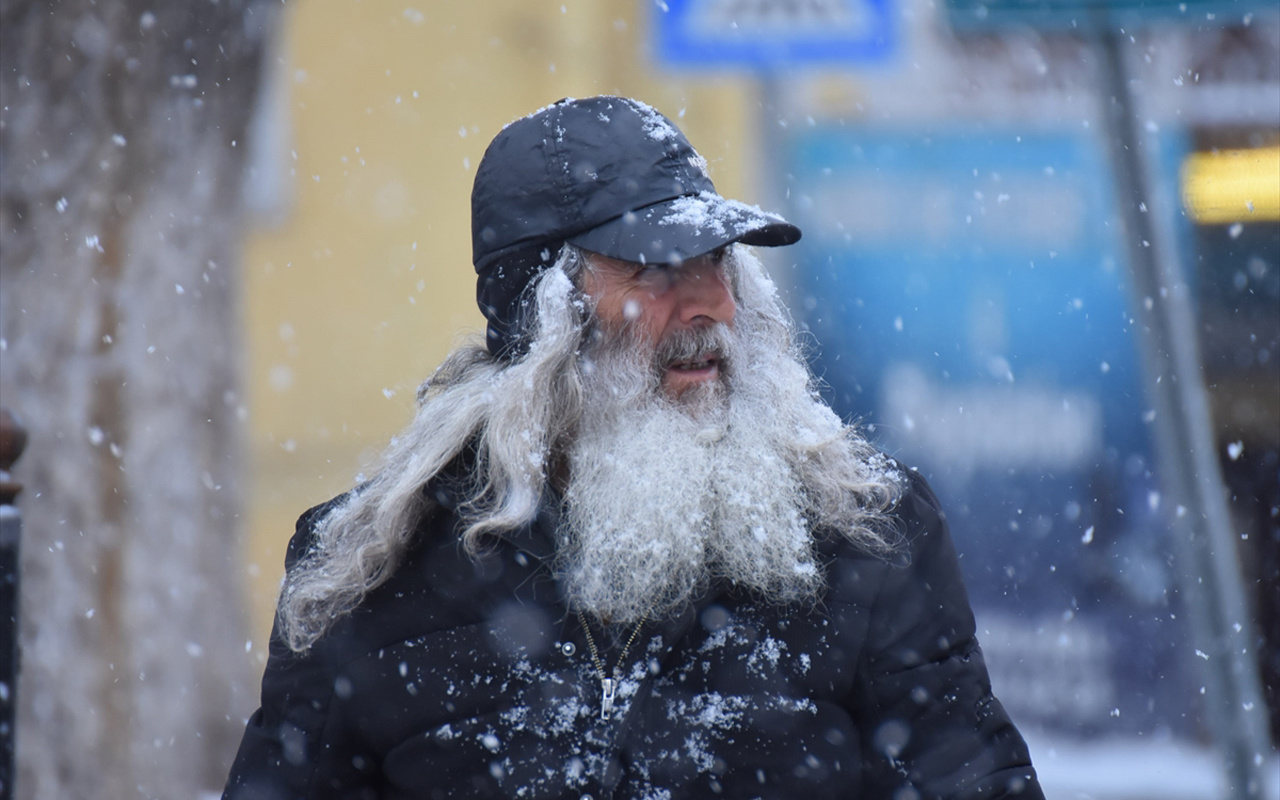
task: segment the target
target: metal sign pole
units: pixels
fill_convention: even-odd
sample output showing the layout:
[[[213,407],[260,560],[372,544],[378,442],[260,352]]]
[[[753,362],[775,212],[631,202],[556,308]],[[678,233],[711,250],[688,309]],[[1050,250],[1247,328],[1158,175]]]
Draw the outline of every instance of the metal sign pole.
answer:
[[[1134,294],[1134,326],[1144,367],[1147,396],[1155,412],[1155,445],[1166,495],[1181,594],[1197,649],[1206,659],[1205,707],[1208,725],[1224,757],[1231,798],[1261,798],[1265,785],[1263,766],[1270,752],[1252,630],[1213,432],[1207,393],[1203,383],[1196,336],[1197,324],[1170,232],[1156,219],[1169,217],[1152,190],[1152,182],[1134,124],[1135,109],[1121,46],[1125,36],[1103,24],[1098,37],[1107,127]]]

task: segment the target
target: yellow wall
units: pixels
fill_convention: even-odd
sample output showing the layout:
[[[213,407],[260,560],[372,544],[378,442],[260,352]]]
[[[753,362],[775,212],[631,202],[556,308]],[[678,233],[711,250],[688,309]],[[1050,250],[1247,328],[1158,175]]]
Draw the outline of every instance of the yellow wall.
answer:
[[[677,120],[709,162],[719,191],[752,202],[754,96],[742,80],[661,74],[642,53],[650,6],[630,0],[488,0],[482,3],[433,3],[407,7],[403,1],[301,2],[289,9],[281,47],[292,137],[281,168],[293,171],[293,202],[280,226],[251,232],[244,257],[244,305],[248,329],[251,454],[248,562],[256,643],[261,646],[268,630],[285,547],[299,512],[344,490],[410,416],[415,388],[457,340],[459,330],[480,331],[470,259],[469,196],[475,166],[501,125],[562,97],[610,93],[638,96]]]

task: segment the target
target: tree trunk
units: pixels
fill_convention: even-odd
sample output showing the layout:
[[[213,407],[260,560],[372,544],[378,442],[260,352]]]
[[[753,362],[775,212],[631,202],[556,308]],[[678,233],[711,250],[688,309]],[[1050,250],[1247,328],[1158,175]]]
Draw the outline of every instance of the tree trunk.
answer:
[[[18,689],[18,795],[31,798],[194,798],[220,788],[252,698],[243,620],[239,547],[244,406],[239,390],[238,248],[246,130],[278,4],[269,0],[173,3],[0,0],[0,401],[19,415],[32,436],[23,461],[22,667]]]

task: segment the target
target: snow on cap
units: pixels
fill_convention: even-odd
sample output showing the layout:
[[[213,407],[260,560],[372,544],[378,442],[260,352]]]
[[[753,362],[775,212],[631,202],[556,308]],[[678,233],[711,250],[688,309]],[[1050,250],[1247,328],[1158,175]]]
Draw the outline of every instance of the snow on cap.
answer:
[[[789,245],[800,238],[800,230],[776,215],[717,195],[704,160],[670,120],[645,103],[627,98],[604,96],[563,100],[507,125],[492,141],[478,167],[472,194],[473,261],[478,275],[477,300],[489,324],[488,349],[498,356],[507,353],[518,338],[527,311],[522,302],[525,287],[553,260],[564,241],[617,259],[648,263],[679,263],[736,241],[763,246]]]

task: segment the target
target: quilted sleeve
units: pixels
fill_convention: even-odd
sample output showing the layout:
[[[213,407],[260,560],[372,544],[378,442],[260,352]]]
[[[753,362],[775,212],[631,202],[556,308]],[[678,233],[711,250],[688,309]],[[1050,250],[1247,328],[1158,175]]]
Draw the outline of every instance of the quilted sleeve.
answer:
[[[906,538],[905,549],[890,567],[873,607],[862,667],[861,716],[871,722],[863,727],[864,777],[871,796],[958,800],[1007,798],[1044,799],[1024,741],[992,691],[981,651],[976,639],[974,619],[949,531],[934,494],[919,474],[910,472],[910,487],[897,508]]]
[[[296,800],[315,797],[364,799],[378,797],[371,760],[365,758],[330,724],[335,684],[332,659],[320,642],[304,654],[292,653],[273,629],[268,660],[262,683],[261,706],[249,719],[224,791],[223,800]],[[300,518],[286,557],[286,569],[292,567],[311,546],[314,526],[335,501],[308,511]]]

